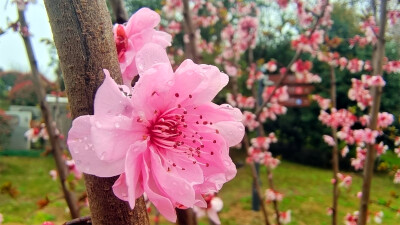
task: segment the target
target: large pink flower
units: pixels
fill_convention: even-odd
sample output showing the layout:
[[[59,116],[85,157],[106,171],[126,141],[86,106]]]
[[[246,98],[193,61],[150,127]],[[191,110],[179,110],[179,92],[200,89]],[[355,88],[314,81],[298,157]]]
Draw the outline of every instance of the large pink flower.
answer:
[[[138,73],[135,62],[136,53],[147,43],[152,43],[157,44],[164,48],[171,45],[172,36],[167,33],[153,29],[160,23],[160,15],[148,8],[141,8],[130,18],[126,25],[116,24],[113,29],[114,37],[116,44],[117,51],[124,84],[130,86],[132,80]]]
[[[121,175],[113,187],[114,193],[121,199],[128,201],[133,209],[135,200],[145,192],[150,200],[166,218],[172,221],[176,221],[175,207],[185,208],[194,206],[207,207],[201,194],[217,192],[224,183],[232,179],[236,173],[236,169],[229,156],[229,147],[237,144],[243,139],[244,127],[241,122],[242,114],[239,110],[228,105],[217,105],[211,102],[216,95],[228,82],[228,76],[220,72],[217,67],[206,65],[198,65],[189,60],[184,61],[174,73],[164,49],[158,45],[148,44],[135,56],[140,78],[130,94],[121,92],[122,86],[118,86],[105,70],[106,78],[96,93],[94,115],[81,116],[74,120],[68,139],[69,148],[79,170],[83,172],[103,177]]]

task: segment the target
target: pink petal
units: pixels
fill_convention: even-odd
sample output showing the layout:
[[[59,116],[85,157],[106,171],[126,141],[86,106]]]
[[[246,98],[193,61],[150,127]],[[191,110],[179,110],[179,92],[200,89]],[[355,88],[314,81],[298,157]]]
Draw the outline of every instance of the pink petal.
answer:
[[[194,70],[203,76],[203,79],[196,89],[192,91],[193,98],[192,102],[195,104],[199,104],[209,102],[213,99],[222,88],[227,85],[229,79],[227,74],[221,73],[217,67],[203,64],[199,65],[195,64],[189,59],[183,62],[176,71],[176,75],[189,73]]]
[[[224,139],[220,134],[212,133],[199,133],[206,140],[215,140],[215,142],[204,142],[205,147],[202,149],[207,152],[201,153],[201,157],[196,158],[201,165],[207,165],[202,167],[205,180],[203,184],[196,185],[196,190],[199,190],[202,194],[213,192],[218,192],[221,188],[224,183],[232,179],[236,174],[236,168],[229,156],[229,149]]]
[[[155,115],[154,111],[161,112],[167,109],[170,104],[175,100],[170,98],[168,93],[171,87],[167,84],[173,79],[173,74],[170,65],[164,64],[157,64],[152,68],[148,70],[143,73],[133,89],[132,94],[132,101],[135,101],[135,105],[137,108],[133,109],[137,112],[143,112],[148,120],[152,119]]]
[[[127,117],[121,115],[119,116],[95,116],[97,115],[91,117],[91,134],[94,150],[97,154],[100,159],[106,161],[112,161],[119,160],[125,157],[130,146],[137,141],[143,140],[143,135],[147,134],[147,129],[143,124],[136,121],[135,118]]]
[[[174,176],[180,177],[187,181],[190,185],[200,184],[204,182],[204,177],[202,169],[199,164],[193,164],[193,161],[189,160],[188,159],[186,155],[179,153],[175,153],[172,151],[167,150],[166,154],[166,158],[173,159],[174,163],[180,167],[180,168],[173,167],[170,168],[170,173]],[[179,169],[182,168],[185,168],[185,170]]]
[[[165,49],[159,45],[151,43],[147,43],[149,44],[144,45],[136,55],[136,60],[135,58],[137,68],[139,73],[139,75],[143,75],[144,72],[152,67],[157,64],[164,64],[167,66],[163,69],[165,69],[169,70],[168,73],[172,73],[172,68],[168,57]]]
[[[72,127],[69,132],[68,137],[67,143],[69,147],[71,155],[75,161],[77,168],[82,172],[89,174],[95,175],[101,177],[110,177],[118,175],[124,172],[124,159],[112,162],[106,162],[101,160],[97,157],[96,153],[93,149],[91,130],[91,125],[90,120],[92,116],[87,115],[76,118],[73,122]]]
[[[115,182],[112,187],[113,188],[113,192],[116,196],[122,200],[126,201],[130,200],[128,198],[128,187],[126,181],[126,174],[124,173],[123,172]]]
[[[104,69],[105,78],[102,84],[97,91],[94,103],[94,111],[95,115],[116,115],[121,114],[127,116],[131,114],[132,106],[131,100],[120,91],[119,87],[111,77],[108,70]]]
[[[187,181],[176,175],[168,172],[166,168],[162,164],[160,157],[156,151],[157,150],[151,149],[150,155],[151,159],[151,168],[159,187],[168,195],[170,199],[179,203],[187,207],[192,207],[195,202],[195,193],[193,188]]]
[[[135,205],[135,200],[143,194],[143,182],[142,178],[143,158],[143,153],[148,149],[147,145],[148,145],[147,141],[139,141],[132,145],[127,154],[125,164],[126,182],[128,189],[128,198],[130,206],[133,209]]]
[[[240,143],[243,139],[245,130],[244,127],[243,123],[239,122],[231,121],[224,121],[216,123],[213,125],[225,139],[229,147],[234,146]]]
[[[153,176],[153,172],[150,173],[149,168],[148,162],[150,162],[150,160],[149,156],[147,156],[144,161],[143,183],[145,192],[147,195],[149,199],[164,217],[168,220],[172,222],[176,222],[176,215],[175,208],[171,201],[167,198],[163,196],[166,195],[160,191],[156,182]]]
[[[211,208],[212,209],[207,209],[207,214],[211,221],[213,221],[215,224],[220,225],[221,223],[217,212]]]
[[[160,16],[154,11],[148,8],[141,8],[130,18],[126,26],[126,28],[128,36],[132,33],[137,33],[144,29],[153,28],[157,26],[160,22]]]

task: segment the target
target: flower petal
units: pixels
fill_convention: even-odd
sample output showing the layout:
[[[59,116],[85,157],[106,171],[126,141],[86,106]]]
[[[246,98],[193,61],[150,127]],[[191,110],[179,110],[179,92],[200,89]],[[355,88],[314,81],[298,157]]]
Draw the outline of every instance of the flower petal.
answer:
[[[214,222],[216,225],[220,225],[221,224],[217,211],[216,211],[211,208],[209,209],[207,209],[207,214],[210,220]]]
[[[172,222],[175,222],[177,217],[176,214],[175,208],[171,201],[168,198],[164,197],[165,193],[162,193],[158,187],[158,186],[153,176],[153,172],[150,173],[150,167],[147,162],[150,162],[149,156],[145,156],[144,165],[143,180],[144,190],[147,195],[149,199],[163,216],[168,220]],[[147,155],[150,154],[149,152]]]
[[[239,122],[231,121],[224,121],[216,123],[213,125],[225,139],[229,147],[234,146],[240,143],[242,140],[244,136],[245,130],[243,123]]]
[[[99,88],[96,93],[96,96],[94,102],[94,115],[117,115],[121,114],[127,116],[131,114],[132,104],[129,98],[124,95],[121,91],[119,87],[111,77],[108,70],[104,69],[105,78],[102,85]]]
[[[132,145],[128,152],[126,156],[125,164],[126,182],[128,189],[128,200],[131,207],[133,209],[135,205],[135,200],[140,197],[143,193],[143,182],[142,178],[143,156],[142,154],[148,149],[147,145],[148,145],[147,141],[139,141]]]
[[[180,177],[168,172],[163,166],[158,152],[150,146],[151,152],[150,151],[151,163],[151,168],[153,172],[154,176],[157,181],[158,185],[169,197],[173,201],[181,204],[187,207],[192,207],[195,202],[195,193],[193,188],[187,181]]]
[[[77,168],[82,172],[89,174],[95,175],[101,177],[110,177],[118,175],[124,172],[124,159],[119,160],[112,162],[108,162],[100,160],[93,149],[91,130],[91,125],[90,120],[92,116],[87,115],[76,118],[73,122],[72,127],[69,132],[68,137],[67,143],[69,147],[71,155],[75,161]]]
[[[126,29],[128,34],[133,33],[137,33],[144,29],[153,28],[155,28],[160,22],[160,16],[154,11],[148,8],[141,8],[134,14],[132,16],[129,20],[126,26]]]
[[[90,121],[92,142],[95,151],[100,159],[106,161],[110,161],[110,162],[124,158],[128,150],[132,144],[139,140],[143,140],[143,136],[147,133],[146,127],[132,118],[123,116],[105,116],[92,116]]]
[[[195,104],[200,104],[210,102],[224,86],[226,86],[229,80],[228,75],[221,72],[218,68],[214,66],[201,64],[201,65],[194,64],[191,60],[188,59],[183,62],[175,72],[176,75],[189,73],[194,70],[195,71],[203,76],[202,82],[197,86],[197,88],[192,91],[193,98],[192,101]]]
[[[172,68],[167,54],[165,49],[159,45],[153,43],[149,43],[145,45],[144,45],[136,55],[136,56],[135,60],[137,69],[138,69],[139,75],[144,75],[145,71],[153,67],[154,65],[159,64],[165,64],[169,71],[166,71],[172,73]]]

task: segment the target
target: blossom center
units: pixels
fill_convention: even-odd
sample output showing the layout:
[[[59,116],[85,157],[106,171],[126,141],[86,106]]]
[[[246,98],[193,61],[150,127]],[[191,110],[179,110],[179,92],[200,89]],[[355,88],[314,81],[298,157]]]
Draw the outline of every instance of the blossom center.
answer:
[[[123,26],[122,25],[118,25],[116,35],[117,35],[116,40],[115,39],[117,52],[119,58],[122,58],[124,55],[128,46],[128,39]]]

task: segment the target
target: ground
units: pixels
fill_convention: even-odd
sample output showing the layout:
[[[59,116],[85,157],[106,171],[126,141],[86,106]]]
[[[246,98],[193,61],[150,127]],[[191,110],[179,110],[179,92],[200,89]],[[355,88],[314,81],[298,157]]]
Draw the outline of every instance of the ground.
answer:
[[[61,224],[69,219],[69,215],[59,187],[58,181],[53,181],[49,175],[49,171],[55,167],[52,157],[14,157],[0,156],[0,184],[4,193],[4,187],[11,184],[19,193],[14,199],[7,193],[0,194],[0,211],[3,215],[5,220],[3,225],[39,224],[46,220],[51,220],[57,224]],[[330,217],[325,214],[331,203],[331,194],[332,190],[330,185],[331,171],[301,165],[289,162],[283,161],[274,172],[275,187],[286,196],[279,206],[281,210],[291,210],[293,221],[290,225],[321,225],[330,224]],[[224,201],[224,208],[220,214],[222,225],[252,225],[263,224],[263,219],[261,213],[251,211],[251,196],[250,192],[252,180],[250,174],[250,169],[247,165],[238,170],[237,177],[225,185],[219,194]],[[393,184],[392,177],[384,173],[375,175],[372,186],[372,200],[382,202],[389,200],[393,203],[389,206],[400,208],[400,201],[395,193],[399,194],[400,185]],[[339,224],[344,224],[343,219],[346,213],[358,210],[358,201],[356,194],[361,188],[361,173],[351,173],[353,180],[353,184],[350,190],[340,188],[341,195],[339,202]],[[386,207],[374,204],[370,206],[371,212],[384,211],[383,224],[400,224],[400,218]],[[49,205],[42,209],[38,209],[37,202],[47,196],[51,201]],[[265,171],[261,170],[263,190],[266,189],[266,179]],[[82,181],[76,185],[76,190],[81,193],[84,189]],[[202,219],[198,225],[207,225],[206,219]],[[85,215],[89,212],[85,208],[81,213]],[[161,224],[171,224],[162,219]],[[371,217],[370,224],[376,224]],[[272,212],[272,207],[268,206],[269,212]]]

